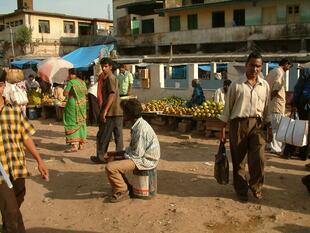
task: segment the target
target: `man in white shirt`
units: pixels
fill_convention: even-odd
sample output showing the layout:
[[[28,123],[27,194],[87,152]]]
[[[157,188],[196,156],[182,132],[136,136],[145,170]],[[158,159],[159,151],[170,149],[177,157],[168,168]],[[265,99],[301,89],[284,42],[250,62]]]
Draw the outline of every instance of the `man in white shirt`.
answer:
[[[217,103],[221,103],[225,104],[226,95],[228,91],[228,89],[231,83],[231,80],[227,79],[223,81],[223,87],[216,90],[214,96],[214,102]]]
[[[273,139],[269,146],[272,153],[280,154],[283,150],[281,142],[277,141],[275,137],[280,123],[281,118],[285,113],[286,95],[285,97],[286,85],[285,72],[291,68],[291,64],[289,60],[285,58],[279,62],[279,67],[275,68],[269,72],[266,78],[270,88],[270,105],[271,119],[271,123],[273,134]]]
[[[260,199],[263,197],[262,192],[262,188],[264,180],[265,146],[265,138],[264,127],[268,127],[268,140],[272,140],[271,119],[269,112],[269,103],[270,97],[269,85],[264,79],[260,77],[263,62],[261,54],[257,52],[252,52],[248,57],[246,64],[246,71],[245,75],[235,82],[230,85],[223,113],[219,118],[224,122],[221,134],[221,141],[225,143],[226,139],[225,129],[227,122],[229,125],[229,137],[233,168],[233,182],[235,191],[239,200],[244,201],[248,201],[248,189],[250,188],[255,198]],[[249,181],[247,180],[245,167],[247,160],[250,177]]]
[[[28,80],[27,78],[26,83],[27,91],[34,90],[35,90],[40,87],[39,83],[35,80],[34,75],[30,74],[28,77]]]

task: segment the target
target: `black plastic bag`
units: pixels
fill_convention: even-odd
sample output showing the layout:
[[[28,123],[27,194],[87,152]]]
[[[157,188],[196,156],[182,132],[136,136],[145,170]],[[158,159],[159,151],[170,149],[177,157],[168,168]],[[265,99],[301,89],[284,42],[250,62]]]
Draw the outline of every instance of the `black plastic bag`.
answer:
[[[229,165],[228,158],[227,158],[225,145],[222,141],[219,146],[218,152],[215,156],[214,175],[215,178],[219,184],[228,184],[229,182]]]

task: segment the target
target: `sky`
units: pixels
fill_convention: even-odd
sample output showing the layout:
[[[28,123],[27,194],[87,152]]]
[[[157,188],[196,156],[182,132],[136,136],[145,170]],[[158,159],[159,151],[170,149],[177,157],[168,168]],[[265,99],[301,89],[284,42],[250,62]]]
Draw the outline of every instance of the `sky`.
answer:
[[[93,18],[102,18],[109,19],[108,9],[108,5],[110,5],[110,19],[113,20],[113,15],[112,0],[33,0],[34,10],[55,13],[61,13],[69,15],[86,17]],[[0,0],[0,14],[5,14],[14,12],[17,8],[17,0]]]

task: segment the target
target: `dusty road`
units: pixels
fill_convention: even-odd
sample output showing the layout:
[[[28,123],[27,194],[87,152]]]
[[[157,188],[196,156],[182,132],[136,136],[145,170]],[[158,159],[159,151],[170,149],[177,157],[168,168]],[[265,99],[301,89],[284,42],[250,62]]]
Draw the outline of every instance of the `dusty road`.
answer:
[[[36,143],[50,171],[50,182],[45,182],[39,177],[34,160],[28,156],[27,163],[33,176],[27,180],[27,194],[22,209],[24,220],[28,233],[114,233],[170,232],[184,232],[188,233],[209,232],[227,233],[242,232],[272,232],[303,233],[310,232],[310,197],[300,180],[302,176],[307,174],[304,161],[296,160],[283,160],[272,155],[267,155],[266,178],[264,189],[264,199],[260,201],[255,200],[251,195],[248,203],[239,203],[234,194],[230,179],[230,185],[218,185],[213,177],[214,154],[217,150],[218,142],[214,139],[210,140],[203,137],[194,137],[188,140],[179,139],[177,133],[167,131],[162,128],[156,128],[161,145],[162,157],[158,169],[158,195],[153,199],[148,201],[135,199],[113,204],[107,202],[107,197],[110,193],[110,188],[104,170],[104,165],[95,165],[90,162],[89,156],[95,153],[95,138],[97,127],[88,127],[88,142],[84,150],[72,154],[62,153],[66,149],[62,124],[50,119],[42,121],[33,121],[37,131],[34,137]],[[124,129],[125,145],[129,143],[129,129]],[[110,150],[114,149],[114,143],[110,143]]]

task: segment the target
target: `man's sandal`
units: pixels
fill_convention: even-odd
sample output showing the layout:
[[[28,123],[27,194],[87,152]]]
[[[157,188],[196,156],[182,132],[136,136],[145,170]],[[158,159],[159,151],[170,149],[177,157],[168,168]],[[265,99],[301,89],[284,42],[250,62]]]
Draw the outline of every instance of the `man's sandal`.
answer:
[[[112,203],[115,203],[130,199],[129,192],[130,191],[126,191],[122,192],[117,192],[112,195],[110,199],[111,204]]]

